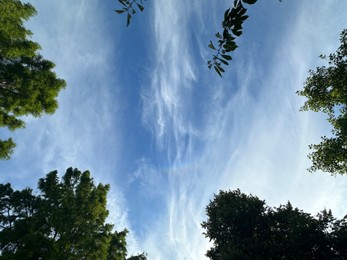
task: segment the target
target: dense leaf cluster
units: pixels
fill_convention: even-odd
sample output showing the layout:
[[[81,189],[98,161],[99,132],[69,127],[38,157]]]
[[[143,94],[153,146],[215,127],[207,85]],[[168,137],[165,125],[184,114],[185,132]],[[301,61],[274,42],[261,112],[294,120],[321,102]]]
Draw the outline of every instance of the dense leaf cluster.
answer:
[[[213,247],[205,254],[211,259],[330,259],[347,259],[347,216],[340,220],[335,219],[330,211],[324,210],[315,217],[296,208],[293,208],[289,202],[277,208],[271,208],[266,206],[265,202],[254,196],[244,194],[239,190],[233,191],[220,191],[209,204],[206,209],[208,219],[201,224],[205,231],[204,235],[213,241]]]
[[[38,52],[40,46],[36,43],[30,40],[31,32],[24,27],[23,22],[37,13],[32,5],[16,0],[0,0],[0,101],[0,127],[6,127],[10,130],[24,127],[24,122],[19,116],[31,115],[35,117],[39,117],[44,113],[52,114],[58,106],[56,98],[60,90],[65,87],[65,81],[57,78],[56,74],[52,70],[55,65],[50,61],[44,59]],[[10,138],[6,140],[0,140],[0,159],[9,159],[15,145],[12,139]]]
[[[328,120],[333,127],[332,133],[332,137],[323,136],[320,144],[316,144],[309,146],[313,151],[309,156],[313,163],[312,167],[308,170],[313,171],[321,170],[335,174],[347,174],[347,29],[342,31],[340,40],[341,44],[336,53],[330,54],[328,57],[321,55],[322,59],[328,60],[329,67],[323,66],[310,71],[310,75],[305,82],[304,89],[298,92],[298,94],[307,98],[302,110],[322,111],[328,115]]]
[[[49,173],[46,177],[39,180],[40,195],[34,195],[31,189],[27,188],[21,191],[14,191],[9,184],[0,184],[0,258],[9,259],[90,259],[125,260],[127,255],[126,242],[127,229],[120,232],[113,231],[113,225],[105,223],[108,212],[106,208],[106,202],[109,185],[95,185],[88,171],[82,173],[77,169],[68,168],[60,182],[56,171]],[[145,260],[146,256],[143,254],[130,258],[138,260]]]

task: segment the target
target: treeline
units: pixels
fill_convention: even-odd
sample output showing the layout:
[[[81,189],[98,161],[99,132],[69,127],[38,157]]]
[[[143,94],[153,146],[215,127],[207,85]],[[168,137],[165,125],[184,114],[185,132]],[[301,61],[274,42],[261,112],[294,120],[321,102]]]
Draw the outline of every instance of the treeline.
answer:
[[[69,168],[60,180],[56,171],[49,173],[38,182],[38,195],[30,187],[20,191],[13,190],[10,184],[0,184],[0,259],[121,259],[146,260],[146,253],[128,257],[126,240],[127,230],[116,231],[112,224],[105,223],[108,213],[106,202],[109,185],[100,184],[95,185],[89,171],[82,172],[77,169]],[[206,208],[207,220],[202,223],[206,237],[213,241],[213,247],[205,254],[211,259],[347,259],[347,217],[336,219],[329,210],[324,210],[314,216],[293,207],[289,202],[276,208],[267,207],[265,202],[252,195],[243,194],[239,189],[235,191],[220,191]],[[22,116],[30,115],[38,117],[45,113],[49,114],[54,113],[58,106],[57,97],[61,89],[65,88],[65,81],[58,78],[54,71],[54,63],[43,58],[39,52],[41,46],[30,39],[31,32],[22,24],[37,12],[32,5],[18,0],[0,0],[0,126],[12,130],[25,127]],[[341,33],[340,46],[336,52],[321,58],[327,61],[327,65],[311,70],[302,90],[297,93],[307,99],[302,109],[326,113],[333,128],[331,137],[323,136],[320,144],[311,145],[312,152],[309,156],[313,163],[310,171],[322,170],[332,174],[347,174],[347,29]],[[219,75],[224,71],[222,65],[228,65],[231,59],[230,53],[236,49],[235,38],[242,34],[242,24],[247,18],[245,4],[254,4],[257,0],[235,0],[234,5],[224,13],[222,26],[223,32],[217,33],[218,43],[217,47],[211,42],[209,46],[217,52],[207,66],[216,70]],[[142,1],[117,0],[124,6],[117,13],[127,13],[128,25],[136,7],[143,12]],[[9,159],[16,143],[9,138],[0,141],[0,159]]]

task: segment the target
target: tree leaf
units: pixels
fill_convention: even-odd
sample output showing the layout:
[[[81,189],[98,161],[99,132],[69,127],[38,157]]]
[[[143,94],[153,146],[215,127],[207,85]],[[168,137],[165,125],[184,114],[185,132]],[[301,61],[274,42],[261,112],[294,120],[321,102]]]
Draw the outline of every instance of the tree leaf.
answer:
[[[217,66],[214,66],[215,71],[219,74],[220,77],[222,77],[221,73],[218,69]]]
[[[252,4],[256,3],[257,0],[243,0],[244,3],[252,5]]]
[[[232,60],[232,57],[229,55],[221,55],[224,59],[228,60]]]
[[[137,5],[141,12],[144,10],[144,7],[141,5],[137,3]]]
[[[222,72],[224,73],[225,71],[221,66],[217,65],[218,69]]]
[[[131,18],[131,14],[129,13],[128,12],[127,19],[127,26],[129,26]]]
[[[228,65],[230,64],[226,61],[227,60],[222,59],[219,59],[223,64]]]
[[[210,48],[214,50],[216,50],[216,49],[213,44],[211,40],[210,43],[208,46]]]

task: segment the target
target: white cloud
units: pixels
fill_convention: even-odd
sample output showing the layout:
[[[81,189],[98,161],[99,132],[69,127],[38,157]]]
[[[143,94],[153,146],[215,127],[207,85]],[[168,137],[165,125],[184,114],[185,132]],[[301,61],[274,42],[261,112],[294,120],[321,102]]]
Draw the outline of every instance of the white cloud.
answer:
[[[30,23],[34,32],[34,39],[41,43],[44,56],[56,62],[58,75],[68,81],[68,87],[59,96],[60,108],[54,116],[28,120],[27,128],[15,135],[18,146],[13,158],[2,171],[11,169],[13,175],[7,178],[12,184],[35,186],[37,179],[50,170],[58,169],[62,174],[69,165],[84,170],[89,169],[97,182],[112,183],[108,201],[110,212],[109,221],[115,223],[117,229],[130,228],[129,245],[130,254],[141,249],[149,253],[150,259],[203,259],[203,255],[211,244],[202,234],[201,222],[206,218],[204,209],[208,202],[219,189],[239,189],[266,199],[270,205],[276,206],[289,200],[300,208],[314,213],[325,207],[333,209],[334,214],[340,217],[345,214],[346,180],[340,177],[334,178],[326,174],[307,174],[306,169],[310,163],[306,157],[308,144],[317,142],[322,134],[329,129],[323,117],[312,113],[297,112],[303,100],[295,95],[307,75],[307,69],[316,66],[319,54],[334,51],[338,44],[338,35],[345,20],[346,7],[337,1],[320,1],[314,4],[298,2],[300,13],[286,14],[286,20],[275,20],[277,28],[282,28],[281,36],[264,34],[265,39],[252,40],[252,33],[245,34],[228,73],[221,79],[200,64],[199,55],[205,59],[210,55],[205,46],[219,24],[219,3],[195,1],[183,4],[178,1],[160,0],[154,1],[154,59],[149,86],[143,86],[142,96],[143,106],[142,121],[150,130],[157,145],[154,149],[169,167],[164,169],[155,159],[143,157],[139,161],[132,182],[140,182],[140,193],[151,198],[157,196],[167,204],[160,211],[154,212],[155,222],[144,219],[140,220],[147,229],[140,242],[136,236],[136,229],[132,233],[126,197],[132,195],[123,193],[122,186],[114,182],[121,180],[129,181],[129,175],[120,176],[118,164],[123,164],[120,148],[128,137],[121,129],[118,115],[122,102],[120,94],[113,88],[118,88],[115,56],[114,38],[110,35],[106,35],[102,25],[106,18],[101,18],[104,5],[99,2],[86,0],[72,3],[55,1],[38,3],[39,16]],[[251,19],[257,20],[257,13],[268,25],[275,24],[271,17],[262,17],[264,9],[257,11],[257,4]],[[270,56],[258,63],[263,51]],[[275,49],[264,46],[263,42],[272,42]],[[286,12],[284,2],[278,12]],[[48,26],[41,26],[51,20]]]
[[[307,158],[308,144],[317,142],[324,131],[329,130],[323,116],[298,111],[304,100],[296,96],[295,91],[300,89],[307,75],[307,70],[317,64],[317,56],[322,52],[335,50],[330,46],[337,46],[344,12],[342,4],[321,1],[320,3],[299,3],[301,12],[288,17],[289,21],[275,21],[289,24],[287,31],[281,32],[282,39],[275,35],[263,35],[277,48],[269,50],[261,46],[254,50],[254,54],[249,54],[249,50],[238,50],[238,64],[233,67],[238,78],[231,78],[227,73],[225,81],[208,79],[212,94],[205,104],[208,112],[201,116],[205,123],[203,128],[196,128],[193,122],[183,116],[192,108],[181,104],[187,102],[203,102],[196,97],[192,96],[194,85],[191,77],[184,73],[182,62],[175,62],[174,56],[180,50],[192,70],[196,69],[191,56],[187,54],[190,47],[186,38],[187,15],[192,13],[189,5],[183,10],[169,2],[156,1],[156,31],[159,54],[154,78],[148,94],[144,96],[144,122],[150,125],[159,122],[153,133],[161,145],[161,149],[172,161],[172,168],[168,175],[170,190],[167,194],[167,208],[158,218],[157,226],[149,228],[147,239],[143,242],[144,248],[148,248],[149,256],[154,259],[201,259],[209,246],[208,240],[203,237],[200,224],[205,218],[204,208],[215,193],[220,189],[234,189],[239,188],[246,193],[252,193],[267,201],[273,207],[290,200],[293,205],[314,214],[325,207],[333,209],[334,214],[339,217],[343,216],[346,179],[339,177],[334,178],[326,174],[307,174],[306,169],[310,163]],[[273,55],[266,61],[257,62],[256,53],[264,50]],[[237,82],[238,86],[231,95],[230,82]],[[190,143],[189,150],[183,145],[187,133]],[[177,173],[179,169],[188,166],[191,171],[183,173]],[[162,58],[161,53],[165,54],[165,62],[160,62]],[[268,23],[274,23],[269,18]],[[245,41],[253,39],[249,37]]]

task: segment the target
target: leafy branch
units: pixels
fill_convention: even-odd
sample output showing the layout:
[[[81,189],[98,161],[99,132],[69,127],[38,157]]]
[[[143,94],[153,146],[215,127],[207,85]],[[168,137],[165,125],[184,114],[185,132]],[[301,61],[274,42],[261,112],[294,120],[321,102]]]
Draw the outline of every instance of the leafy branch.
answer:
[[[136,13],[136,9],[135,11],[136,5],[139,11],[140,9],[141,13],[144,9],[143,4],[143,2],[147,0],[131,0],[133,1],[125,0],[117,0],[122,4],[123,8],[121,9],[115,10],[115,12],[119,14],[126,13],[127,13],[127,26],[129,26],[132,16],[132,15]]]
[[[235,41],[236,37],[242,36],[242,23],[249,17],[246,14],[247,9],[244,6],[244,4],[253,5],[258,1],[256,0],[234,0],[234,6],[226,10],[224,14],[224,19],[222,23],[223,30],[222,34],[218,32],[214,35],[217,37],[218,45],[215,45],[211,40],[208,47],[217,52],[207,63],[209,70],[213,67],[216,72],[222,77],[222,75],[225,71],[223,67],[225,65],[229,65],[230,60],[232,60],[232,56],[229,54],[233,51],[238,47]],[[144,9],[142,3],[147,0],[118,0],[123,6],[123,8],[115,11],[117,14],[127,13],[127,26],[129,26],[132,16],[132,15],[136,13],[135,6],[142,12]],[[277,1],[281,2],[284,0],[279,0]]]
[[[247,9],[242,5],[245,3],[250,5],[254,4],[258,0],[234,0],[234,6],[226,10],[224,14],[224,19],[222,23],[223,33],[221,34],[217,31],[216,35],[218,42],[217,48],[211,41],[208,47],[218,52],[207,62],[209,70],[213,67],[220,77],[222,77],[222,75],[225,71],[222,66],[225,65],[229,65],[228,61],[232,60],[232,56],[228,55],[238,47],[235,41],[236,37],[242,36],[242,23],[249,17],[246,14]]]

